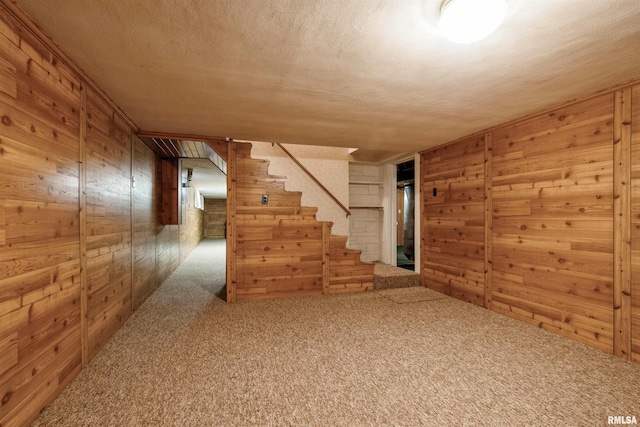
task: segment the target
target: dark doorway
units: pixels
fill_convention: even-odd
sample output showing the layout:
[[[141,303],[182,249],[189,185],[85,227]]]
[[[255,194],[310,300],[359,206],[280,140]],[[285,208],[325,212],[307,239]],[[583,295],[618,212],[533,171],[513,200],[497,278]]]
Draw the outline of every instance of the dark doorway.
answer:
[[[414,170],[414,160],[411,160],[397,165],[397,200],[398,218],[397,222],[398,226],[397,234],[398,238],[397,243],[397,266],[410,270],[415,271],[415,244],[414,240],[415,230],[415,193]]]

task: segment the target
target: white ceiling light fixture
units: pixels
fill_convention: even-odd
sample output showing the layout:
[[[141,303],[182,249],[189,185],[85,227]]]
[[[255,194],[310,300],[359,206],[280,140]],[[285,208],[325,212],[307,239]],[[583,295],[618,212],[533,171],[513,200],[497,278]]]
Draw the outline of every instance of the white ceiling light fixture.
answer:
[[[506,0],[444,0],[441,5],[439,27],[442,34],[451,41],[464,44],[476,42],[486,37],[498,28],[504,19],[507,9],[507,4]]]

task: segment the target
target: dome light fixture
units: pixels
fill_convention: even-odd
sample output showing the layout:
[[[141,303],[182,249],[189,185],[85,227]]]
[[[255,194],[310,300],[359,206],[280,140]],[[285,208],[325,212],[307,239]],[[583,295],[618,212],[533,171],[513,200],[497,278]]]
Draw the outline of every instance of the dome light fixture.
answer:
[[[464,44],[476,42],[486,37],[498,28],[504,19],[507,9],[507,4],[506,0],[443,0],[440,9],[440,15],[439,28],[441,33],[448,39],[454,42]]]

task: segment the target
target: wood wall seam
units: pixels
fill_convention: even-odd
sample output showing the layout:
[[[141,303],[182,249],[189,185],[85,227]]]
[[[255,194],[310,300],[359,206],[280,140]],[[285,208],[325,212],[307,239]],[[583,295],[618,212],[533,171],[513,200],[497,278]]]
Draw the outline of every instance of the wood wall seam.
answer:
[[[463,300],[481,304],[472,285],[481,284],[491,295],[482,295],[482,305],[490,301],[491,310],[584,343],[609,353],[613,352],[613,146],[613,94],[607,93],[544,115],[537,115],[519,123],[495,128],[491,133],[491,167],[477,167],[477,161],[489,156],[484,152],[478,160],[474,143],[480,136],[471,136],[422,152],[423,223],[422,273],[428,287]],[[491,277],[476,274],[474,259],[483,251],[482,264],[490,260]],[[473,202],[490,190],[491,211]],[[483,283],[483,279],[491,279],[491,284]]]
[[[135,293],[135,235],[136,231],[135,214],[134,191],[134,184],[135,180],[134,176],[135,164],[135,141],[136,137],[133,131],[130,136],[130,166],[129,170],[130,172],[129,179],[130,183],[129,187],[130,199],[130,227],[132,235],[131,238],[131,254],[130,289],[131,298],[130,313],[131,315],[135,310],[135,303],[134,299]]]
[[[330,291],[330,249],[331,227],[331,223],[326,221],[325,220],[322,224],[322,284],[323,294],[328,294]]]
[[[237,195],[237,143],[229,141],[227,153],[228,158],[227,167],[227,224],[226,247],[227,251],[226,258],[226,298],[227,302],[236,302],[237,267],[236,265],[237,249],[237,235],[236,231],[237,223],[236,221],[237,215],[236,211],[237,205],[236,199]]]
[[[86,366],[89,361],[88,344],[88,315],[87,308],[88,300],[87,265],[87,241],[86,218],[86,157],[87,95],[86,87],[82,85],[81,90],[80,119],[80,131],[79,142],[80,146],[79,197],[80,256],[81,292],[80,298],[81,310],[82,366]]]
[[[493,229],[492,225],[493,213],[491,184],[492,180],[492,133],[487,133],[484,140],[485,144],[484,153],[484,164],[485,210],[484,229],[485,237],[485,254],[484,265],[485,269],[484,278],[484,306],[489,309],[491,308],[492,288],[492,277],[493,273],[492,262],[492,237]]]
[[[614,247],[613,251],[614,265],[613,296],[613,321],[614,329],[613,352],[616,356],[629,360],[631,356],[631,213],[631,144],[632,88],[626,88],[614,93],[614,124],[613,128],[614,186]]]

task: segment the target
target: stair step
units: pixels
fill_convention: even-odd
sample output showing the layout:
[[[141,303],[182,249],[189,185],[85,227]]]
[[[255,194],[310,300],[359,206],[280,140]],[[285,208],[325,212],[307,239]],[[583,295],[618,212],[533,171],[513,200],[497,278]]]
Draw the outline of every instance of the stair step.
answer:
[[[374,289],[378,290],[385,289],[400,288],[409,287],[422,286],[421,275],[413,271],[385,264],[377,263],[376,262],[374,272]]]
[[[333,224],[327,221],[317,221],[318,207],[306,207],[301,205],[302,193],[298,191],[286,191],[285,186],[286,176],[269,175],[269,160],[251,158],[251,143],[238,143],[236,148],[237,182],[242,190],[236,194],[236,214],[238,229],[236,234],[238,270],[237,277],[241,286],[236,288],[237,299],[255,299],[323,293],[346,293],[374,290],[373,264],[360,262],[361,250],[346,248],[348,236],[329,236],[329,242],[323,240]],[[323,245],[328,243],[329,248],[328,265],[321,265],[324,258]],[[268,195],[268,204],[262,205],[262,195]],[[299,273],[313,274],[309,277],[301,278]]]

